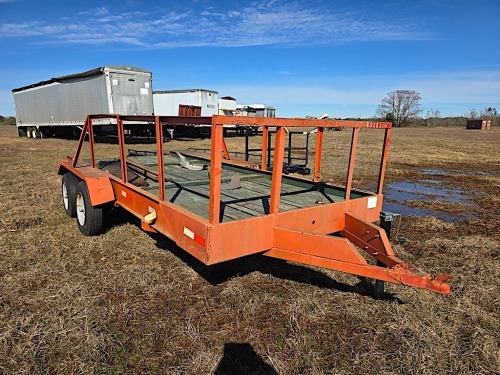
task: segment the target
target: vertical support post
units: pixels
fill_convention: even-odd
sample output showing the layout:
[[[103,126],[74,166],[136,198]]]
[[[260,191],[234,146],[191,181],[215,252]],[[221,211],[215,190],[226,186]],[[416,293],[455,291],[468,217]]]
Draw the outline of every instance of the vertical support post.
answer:
[[[321,168],[322,156],[322,152],[324,133],[324,127],[319,127],[317,128],[316,139],[316,151],[315,160],[314,177],[313,181],[318,183],[321,179]],[[308,151],[306,149],[306,156]]]
[[[345,200],[349,200],[352,187],[352,183],[354,167],[357,147],[358,140],[360,128],[353,128],[352,138],[351,143],[350,155],[348,168],[348,172],[347,176],[346,185]]]
[[[91,157],[91,164],[92,168],[95,168],[96,166],[95,153],[94,134],[93,127],[93,123],[91,118],[89,118],[89,125],[88,129],[89,135],[89,141]]]
[[[125,149],[125,141],[123,121],[121,119],[119,115],[116,116],[117,120],[117,126],[119,146],[120,160],[122,179],[124,183],[128,183],[127,168]]]
[[[224,157],[226,160],[230,160],[230,157],[226,142],[223,133],[223,125],[221,125],[222,131],[221,130],[222,144],[222,148],[224,153]]]
[[[292,163],[292,134],[289,130],[288,135],[288,144],[287,161],[288,165],[291,165]]]
[[[378,182],[377,194],[381,194],[383,190],[383,187],[387,162],[389,149],[389,145],[391,136],[392,129],[388,127],[385,131],[383,147],[381,158],[379,173]]]
[[[246,130],[245,133],[245,161],[248,161],[249,159],[249,130]]]
[[[89,116],[87,116],[85,122],[84,121],[84,126],[80,135],[78,146],[72,161],[72,167],[76,167],[83,145],[85,138],[87,132],[91,123],[91,120]]]
[[[209,209],[209,222],[212,224],[217,224],[220,220],[220,203],[221,185],[222,163],[223,133],[223,125],[215,123],[213,118],[211,128],[211,152],[210,175]]]
[[[305,156],[305,161],[304,165],[307,166],[308,162],[309,150],[309,139],[310,133],[308,132],[306,132],[306,139]]]
[[[270,206],[270,213],[275,214],[279,212],[280,198],[282,177],[284,156],[285,134],[285,128],[282,126],[277,127],[275,143],[274,152],[274,157],[272,177],[271,191]]]
[[[158,178],[159,200],[164,202],[165,196],[165,188],[164,165],[164,161],[163,138],[163,127],[161,122],[159,116],[155,116],[156,146],[157,155],[158,171]]]
[[[268,145],[267,160],[267,166],[271,167],[271,156],[272,150],[271,145],[272,133],[270,132],[268,132],[268,142],[267,140]]]
[[[268,147],[268,134],[269,130],[268,126],[263,126],[262,139],[262,145],[261,150],[262,148],[261,165],[261,170],[267,171],[267,168]]]

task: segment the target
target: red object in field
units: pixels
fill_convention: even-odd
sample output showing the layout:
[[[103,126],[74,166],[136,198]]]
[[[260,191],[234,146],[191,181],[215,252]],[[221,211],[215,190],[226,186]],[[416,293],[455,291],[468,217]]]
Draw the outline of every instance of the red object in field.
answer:
[[[474,120],[467,120],[466,129],[486,130],[492,129],[491,128],[491,120],[487,120],[478,119]]]
[[[177,245],[207,265],[218,263],[257,253],[267,256],[344,272],[381,281],[417,287],[444,294],[450,293],[446,275],[431,276],[423,273],[395,256],[385,231],[373,223],[379,219],[383,197],[382,192],[391,132],[391,122],[342,121],[326,119],[299,119],[221,116],[204,117],[92,115],[87,117],[75,155],[59,163],[58,174],[72,174],[80,182],[75,189],[75,178],[63,178],[63,199],[68,215],[77,217],[80,229],[85,234],[98,234],[102,219],[101,211],[111,204],[122,207],[140,219],[143,230],[160,233],[175,241]],[[295,127],[317,128],[314,173],[312,180],[283,175],[286,129]],[[354,189],[352,182],[360,129],[369,129],[384,132],[376,193]],[[324,130],[340,127],[353,130],[345,187],[326,183],[321,178],[324,143]],[[177,154],[165,152],[163,141],[163,127],[174,126],[211,125],[211,142],[210,155],[201,156],[186,152],[179,161]],[[223,125],[235,125],[262,129],[262,154],[259,165],[231,158],[223,136]],[[105,167],[107,162],[96,159],[94,143],[93,119],[115,118],[117,127],[119,154],[113,162],[120,163],[120,170]],[[156,152],[126,152],[124,122],[128,127],[154,123],[156,134]],[[272,172],[266,171],[267,155],[269,148],[267,135],[271,126],[275,130]],[[80,160],[81,149],[86,143],[90,148],[90,161]],[[72,203],[76,201],[76,211],[71,211]]]

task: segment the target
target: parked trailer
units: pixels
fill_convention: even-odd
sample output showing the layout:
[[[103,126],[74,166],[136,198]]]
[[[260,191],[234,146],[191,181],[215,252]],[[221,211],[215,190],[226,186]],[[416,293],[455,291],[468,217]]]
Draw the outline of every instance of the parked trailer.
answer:
[[[183,90],[172,90],[154,91],[153,96],[155,115],[164,116],[210,116],[218,114],[219,99],[217,91],[202,89],[185,89]],[[180,128],[177,135],[199,136],[203,133],[209,133],[209,129],[206,129],[206,125],[199,125]],[[170,127],[168,131],[172,139],[174,136],[174,128]]]
[[[87,117],[75,155],[59,163],[58,172],[62,177],[62,193],[65,212],[71,217],[76,217],[79,229],[85,235],[97,235],[103,231],[103,212],[111,205],[122,207],[140,219],[142,228],[148,232],[161,233],[174,241],[181,248],[205,264],[211,265],[253,254],[257,254],[348,273],[377,280],[374,290],[379,296],[383,291],[383,283],[388,282],[421,288],[444,294],[450,293],[450,288],[446,281],[450,276],[441,274],[434,277],[419,271],[413,266],[397,258],[383,229],[373,223],[378,220],[382,205],[382,192],[391,132],[391,123],[329,120],[215,116],[209,117],[115,116],[119,145],[119,156],[112,160],[102,160],[95,154],[94,139],[94,124],[104,119],[111,119],[110,115],[92,115]],[[282,175],[286,142],[286,131],[296,127],[317,128],[314,172],[311,180]],[[376,193],[352,188],[353,173],[360,129],[385,132],[381,153],[380,166]],[[325,129],[340,127],[353,129],[345,187],[327,183],[321,177]],[[188,123],[211,126],[211,152],[209,157],[187,153],[181,154],[165,152],[162,140],[165,126],[184,126]],[[237,124],[241,126],[258,126],[263,128],[261,161],[257,164],[231,158],[223,136],[223,124]],[[155,123],[156,152],[127,152],[124,134],[124,121]],[[275,127],[273,171],[266,171],[269,127]],[[90,160],[85,161],[80,156],[84,144],[89,147]]]
[[[164,116],[210,116],[218,114],[218,92],[216,91],[201,89],[187,89],[185,90],[174,90],[154,91],[153,96],[155,115]]]
[[[113,65],[101,67],[81,73],[73,74],[52,79],[12,90],[15,104],[18,135],[36,138],[54,135],[79,135],[84,124],[85,116],[89,113],[102,113],[134,115],[153,115],[152,75],[149,71],[134,67]],[[104,118],[95,121],[96,131],[108,131],[117,129],[111,125],[115,118]]]

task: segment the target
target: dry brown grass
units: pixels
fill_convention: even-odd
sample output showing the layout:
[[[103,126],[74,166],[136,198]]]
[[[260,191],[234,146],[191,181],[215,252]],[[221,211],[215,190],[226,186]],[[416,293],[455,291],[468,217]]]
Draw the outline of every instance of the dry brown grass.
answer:
[[[487,132],[458,129],[396,129],[393,134],[387,182],[423,179],[421,168],[454,170],[453,174],[438,177],[445,185],[466,189],[473,197],[476,206],[462,208],[473,212],[476,218],[463,222],[448,223],[434,218],[407,218],[401,229],[408,241],[404,246],[394,246],[401,257],[428,271],[453,273],[452,296],[441,296],[421,290],[389,285],[386,300],[374,300],[365,292],[358,279],[348,275],[299,266],[254,256],[207,269],[164,239],[152,237],[141,231],[134,220],[117,211],[109,218],[115,223],[102,237],[84,237],[63,212],[55,168],[59,160],[72,153],[77,142],[57,139],[35,140],[18,138],[13,126],[1,126],[0,131],[0,327],[0,374],[217,374],[228,373],[297,374],[492,374],[500,372],[499,262],[500,252],[499,214],[500,158],[500,128]],[[350,141],[349,131],[327,132],[327,152],[335,160],[326,162],[325,179],[342,182],[346,164],[342,154]],[[370,150],[359,154],[363,162],[356,170],[356,183],[362,187],[371,185],[380,151],[374,139],[362,133],[361,142]],[[186,143],[174,141],[168,147],[187,148]],[[229,138],[229,146],[243,142],[237,138]],[[113,146],[101,145],[105,152],[112,152]],[[208,145],[202,139],[190,145]]]

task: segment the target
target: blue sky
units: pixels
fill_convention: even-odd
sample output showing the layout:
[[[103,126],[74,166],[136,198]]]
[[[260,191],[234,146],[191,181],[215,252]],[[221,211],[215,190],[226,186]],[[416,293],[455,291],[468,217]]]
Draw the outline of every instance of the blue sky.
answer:
[[[442,116],[462,115],[471,109],[500,108],[500,0],[349,1],[341,0],[276,1],[272,0],[240,1],[206,0],[164,1],[94,1],[90,0],[66,1],[0,0],[0,115],[14,115],[12,89],[58,76],[81,72],[105,65],[132,65],[153,71],[153,90],[196,88],[216,90],[220,96],[232,95],[240,104],[263,103],[276,107],[278,116],[285,117],[328,114],[332,117],[372,117],[378,105],[387,93],[400,89],[416,90],[422,95],[423,116],[428,109],[439,109]]]

